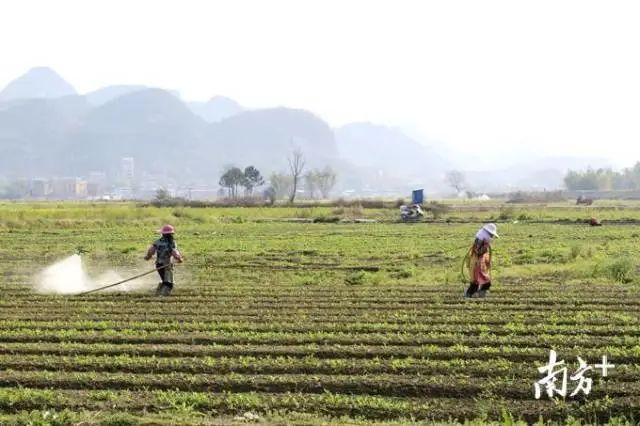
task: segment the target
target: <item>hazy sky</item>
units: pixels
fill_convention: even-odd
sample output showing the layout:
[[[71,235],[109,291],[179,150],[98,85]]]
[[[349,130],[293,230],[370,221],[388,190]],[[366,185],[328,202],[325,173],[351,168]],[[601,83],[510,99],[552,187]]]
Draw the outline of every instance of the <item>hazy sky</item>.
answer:
[[[625,165],[640,159],[640,1],[467,1],[283,0],[175,1],[11,0],[0,3],[0,87],[33,66],[51,66],[82,93],[110,84],[145,84],[178,90],[187,100],[204,100],[216,94],[229,96],[250,107],[283,105],[310,109],[334,125],[363,120],[411,127],[429,138],[486,158],[508,158],[514,154],[513,146],[526,146],[529,152],[611,157]]]

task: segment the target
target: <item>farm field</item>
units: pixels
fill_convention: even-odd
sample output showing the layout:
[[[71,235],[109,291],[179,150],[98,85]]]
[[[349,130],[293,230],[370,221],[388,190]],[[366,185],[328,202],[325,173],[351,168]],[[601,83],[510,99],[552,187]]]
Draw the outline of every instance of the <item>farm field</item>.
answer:
[[[637,269],[640,203],[599,201],[589,208],[559,203],[547,207],[462,204],[432,220],[415,224],[394,223],[397,209],[335,208],[154,208],[125,204],[42,203],[0,205],[1,273],[0,292],[0,424],[245,424],[249,422],[281,424],[389,424],[478,422],[560,422],[575,418],[585,423],[640,419],[640,280]],[[80,252],[90,275],[113,269],[126,278],[153,268],[142,260],[146,248],[156,237],[154,231],[167,222],[176,224],[178,245],[188,261],[176,269],[176,288],[169,299],[153,296],[154,282],[129,292],[113,291],[77,296],[39,293],[33,290],[34,273],[57,261]],[[578,368],[578,355],[592,366],[606,355],[614,367],[605,379],[592,370],[593,387],[587,396],[535,399],[534,384],[543,377],[537,368],[547,364],[551,348],[568,364],[570,375]],[[462,259],[480,223],[494,219],[502,237],[494,242],[494,285],[487,299],[464,300],[460,272]],[[581,222],[594,215],[603,220],[603,227],[590,227]],[[344,223],[322,223],[328,218],[345,219]],[[377,222],[352,223],[354,219],[369,219]]]

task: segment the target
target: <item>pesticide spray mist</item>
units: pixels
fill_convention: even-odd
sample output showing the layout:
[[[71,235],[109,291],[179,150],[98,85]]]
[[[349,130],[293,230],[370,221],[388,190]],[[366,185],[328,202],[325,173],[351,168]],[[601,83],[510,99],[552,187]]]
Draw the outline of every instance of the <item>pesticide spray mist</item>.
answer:
[[[90,277],[85,270],[83,265],[81,256],[76,254],[62,260],[48,267],[38,274],[35,283],[35,290],[44,293],[71,294],[79,293],[97,288],[120,281],[124,278],[114,271],[108,271],[95,278]],[[139,288],[142,286],[148,286],[148,282],[139,281],[135,283],[127,283],[112,289],[112,291],[128,291]]]

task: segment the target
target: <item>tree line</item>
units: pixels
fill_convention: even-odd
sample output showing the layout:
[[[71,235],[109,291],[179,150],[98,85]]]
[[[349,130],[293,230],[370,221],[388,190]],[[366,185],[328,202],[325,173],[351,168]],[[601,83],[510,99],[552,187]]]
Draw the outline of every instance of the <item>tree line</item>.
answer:
[[[597,169],[589,168],[584,171],[576,171],[570,170],[564,178],[564,182],[567,189],[572,190],[640,190],[640,161],[632,167],[624,169],[620,171],[614,171],[609,168],[601,168]]]
[[[313,169],[305,171],[306,163],[302,151],[296,150],[288,159],[288,170],[284,172],[275,172],[270,175],[267,186],[262,195],[273,203],[278,199],[287,198],[289,202],[293,203],[300,188],[304,188],[308,198],[314,199],[318,196],[324,199],[328,198],[337,181],[336,172],[329,166],[319,169]],[[243,170],[232,165],[225,170],[219,181],[219,185],[226,189],[228,198],[237,200],[239,196],[239,189],[244,187],[244,197],[253,197],[254,190],[267,184],[260,171],[253,166],[248,166]]]

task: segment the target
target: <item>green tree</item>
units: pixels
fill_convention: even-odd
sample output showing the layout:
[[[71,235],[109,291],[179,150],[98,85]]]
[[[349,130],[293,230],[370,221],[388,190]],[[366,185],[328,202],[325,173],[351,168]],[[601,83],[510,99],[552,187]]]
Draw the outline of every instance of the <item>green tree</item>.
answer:
[[[262,186],[265,182],[259,170],[252,166],[245,167],[244,174],[244,178],[242,182],[242,186],[244,186],[246,195],[252,195],[254,188]]]
[[[237,199],[238,189],[239,186],[243,185],[244,181],[244,174],[241,169],[235,167],[231,167],[222,175],[219,181],[219,185],[223,187],[228,189],[228,193],[229,197],[233,199]]]

